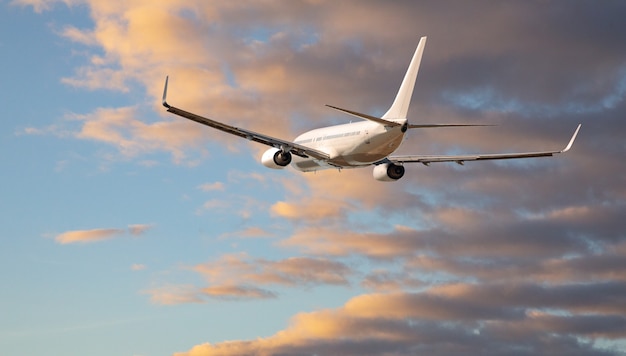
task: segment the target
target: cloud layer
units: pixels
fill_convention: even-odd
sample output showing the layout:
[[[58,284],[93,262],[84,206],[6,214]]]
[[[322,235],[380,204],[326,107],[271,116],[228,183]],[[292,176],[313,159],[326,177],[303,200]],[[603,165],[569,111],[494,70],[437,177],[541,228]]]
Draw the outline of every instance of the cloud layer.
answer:
[[[354,297],[341,308],[298,314],[293,318],[288,328],[270,337],[249,341],[233,341],[216,344],[202,344],[181,355],[186,355],[299,354],[421,354],[448,355],[468,352],[482,355],[515,354],[608,354],[612,351],[595,349],[593,343],[578,340],[598,338],[611,340],[622,337],[626,329],[626,317],[614,315],[624,308],[621,296],[626,286],[622,283],[579,284],[550,287],[536,285],[484,284],[459,283],[434,287],[418,293],[371,294]],[[606,294],[603,300],[597,301],[610,307],[606,309],[590,305],[587,298],[598,290]]]
[[[625,2],[570,1],[566,7],[557,2],[525,1],[424,2],[408,1],[259,1],[251,2],[147,1],[116,2],[95,0],[79,2],[89,7],[93,28],[64,27],[59,35],[90,53],[72,76],[62,79],[66,84],[87,90],[142,91],[158,114],[146,119],[140,107],[104,108],[74,117],[75,128],[63,121],[47,129],[29,128],[26,133],[55,133],[59,136],[95,141],[113,148],[126,160],[155,152],[168,152],[175,163],[190,163],[189,157],[220,160],[205,153],[205,145],[227,147],[234,157],[251,147],[255,155],[265,149],[165,115],[159,106],[164,75],[170,74],[170,100],[182,107],[271,135],[288,138],[303,130],[350,119],[335,117],[321,106],[327,103],[374,114],[382,112],[390,103],[420,35],[430,36],[409,116],[413,122],[497,123],[497,128],[413,130],[401,149],[403,153],[494,152],[561,148],[579,121],[584,125],[572,151],[557,158],[519,162],[473,163],[462,167],[451,164],[407,167],[406,177],[391,185],[374,181],[369,170],[300,174],[285,170],[280,179],[248,179],[251,189],[266,190],[269,185],[281,187],[281,194],[272,198],[223,196],[238,178],[192,187],[212,196],[198,212],[227,208],[240,211],[244,220],[260,214],[270,223],[220,235],[234,241],[251,236],[268,236],[281,257],[256,256],[244,250],[177,268],[202,280],[197,283],[170,283],[145,291],[157,305],[278,298],[292,288],[335,286],[354,289],[355,296],[340,307],[300,313],[271,337],[196,345],[180,355],[293,354],[624,354],[626,335],[626,222],[626,145],[626,60]],[[56,238],[59,243],[95,241],[144,230],[137,226],[126,229],[103,229],[65,232]],[[37,12],[49,9],[55,1],[13,1],[33,6]]]

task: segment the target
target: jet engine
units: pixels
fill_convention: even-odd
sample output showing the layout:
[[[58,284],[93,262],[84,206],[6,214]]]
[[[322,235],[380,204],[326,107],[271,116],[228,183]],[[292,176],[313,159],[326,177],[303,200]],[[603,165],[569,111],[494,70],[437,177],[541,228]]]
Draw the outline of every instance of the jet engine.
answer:
[[[405,172],[405,168],[401,165],[397,165],[393,163],[386,163],[382,164],[376,165],[373,171],[373,176],[376,180],[383,181],[396,181],[401,178],[402,178]]]
[[[283,152],[282,150],[275,148],[269,148],[262,156],[261,161],[263,165],[269,168],[276,169],[281,169],[289,165],[292,159],[292,156],[290,152]]]

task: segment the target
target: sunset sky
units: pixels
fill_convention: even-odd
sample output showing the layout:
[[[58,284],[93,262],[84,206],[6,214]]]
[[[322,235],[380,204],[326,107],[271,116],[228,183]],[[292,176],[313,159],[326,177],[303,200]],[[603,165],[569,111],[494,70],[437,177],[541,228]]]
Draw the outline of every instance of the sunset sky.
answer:
[[[626,355],[626,1],[601,1],[394,1],[0,0],[0,167],[0,355],[118,356],[282,354],[295,355],[513,354]],[[496,124],[488,127],[411,130],[398,154],[497,153],[562,149],[580,122],[583,126],[570,153],[531,160],[406,165],[406,176],[394,184],[374,180],[371,168],[311,173],[266,169],[259,161],[265,147],[168,114],[160,104],[164,81],[169,74],[169,103],[233,125],[287,139],[313,128],[355,120],[323,106],[329,104],[379,116],[390,106],[420,37],[429,36],[409,112],[411,123]]]

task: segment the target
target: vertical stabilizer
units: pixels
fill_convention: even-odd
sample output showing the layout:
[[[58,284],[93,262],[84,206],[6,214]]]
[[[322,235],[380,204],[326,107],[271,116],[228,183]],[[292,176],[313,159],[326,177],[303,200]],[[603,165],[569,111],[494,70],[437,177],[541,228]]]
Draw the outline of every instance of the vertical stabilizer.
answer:
[[[386,113],[381,117],[387,120],[406,119],[415,83],[427,39],[425,36],[421,38],[398,92],[392,105]]]

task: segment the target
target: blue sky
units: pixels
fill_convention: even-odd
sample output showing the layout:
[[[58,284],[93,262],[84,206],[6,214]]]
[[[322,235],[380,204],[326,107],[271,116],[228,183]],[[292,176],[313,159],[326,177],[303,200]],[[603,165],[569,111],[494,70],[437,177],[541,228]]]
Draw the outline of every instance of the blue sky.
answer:
[[[61,355],[362,354],[501,354],[515,351],[531,354],[625,354],[626,329],[626,224],[625,105],[626,61],[624,4],[618,1],[502,2],[347,2],[266,1],[230,4],[195,1],[18,0],[0,3],[1,92],[4,104],[1,124],[0,253],[0,354]],[[409,115],[413,123],[496,123],[498,127],[412,131],[400,153],[501,152],[562,148],[578,123],[584,124],[572,151],[556,158],[520,162],[414,165],[398,183],[374,181],[370,169],[306,173],[268,170],[258,161],[265,148],[168,114],[159,103],[164,79],[169,74],[169,101],[179,107],[288,140],[304,130],[352,120],[324,107],[327,103],[374,114],[384,112],[391,101],[420,36],[429,36]]]

